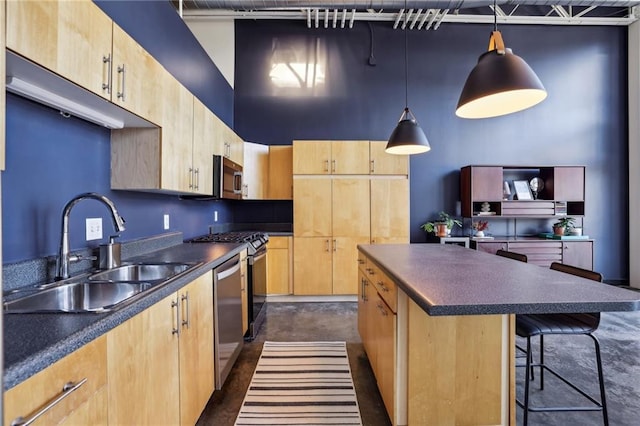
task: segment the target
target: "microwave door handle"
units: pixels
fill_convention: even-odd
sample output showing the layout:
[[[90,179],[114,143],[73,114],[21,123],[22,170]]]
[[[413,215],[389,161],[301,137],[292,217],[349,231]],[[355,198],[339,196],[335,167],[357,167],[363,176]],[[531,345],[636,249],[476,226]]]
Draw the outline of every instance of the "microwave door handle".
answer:
[[[233,190],[234,194],[241,194],[242,192],[242,172],[234,172],[233,177]]]

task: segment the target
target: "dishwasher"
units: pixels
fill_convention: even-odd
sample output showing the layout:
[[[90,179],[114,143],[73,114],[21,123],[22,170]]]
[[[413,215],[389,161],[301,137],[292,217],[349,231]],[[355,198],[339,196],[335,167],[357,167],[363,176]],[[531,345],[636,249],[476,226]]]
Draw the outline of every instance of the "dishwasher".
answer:
[[[240,255],[236,255],[213,270],[214,276],[213,301],[214,311],[214,354],[215,376],[215,386],[217,390],[221,389],[241,350],[244,342],[242,309]]]

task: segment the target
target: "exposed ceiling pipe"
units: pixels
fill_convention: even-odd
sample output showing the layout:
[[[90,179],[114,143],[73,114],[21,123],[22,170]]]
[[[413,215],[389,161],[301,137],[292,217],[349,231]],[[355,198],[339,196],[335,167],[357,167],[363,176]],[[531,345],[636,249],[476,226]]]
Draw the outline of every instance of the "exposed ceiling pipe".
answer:
[[[199,9],[255,10],[306,8],[330,8],[367,9],[404,9],[405,0],[346,0],[342,1],[284,0],[192,0],[187,2],[192,4]],[[503,5],[555,6],[587,6],[632,7],[640,4],[639,0],[498,0],[496,4]],[[408,0],[405,7],[416,9],[422,8],[443,9],[457,10],[455,9],[485,7],[493,4],[493,0]]]

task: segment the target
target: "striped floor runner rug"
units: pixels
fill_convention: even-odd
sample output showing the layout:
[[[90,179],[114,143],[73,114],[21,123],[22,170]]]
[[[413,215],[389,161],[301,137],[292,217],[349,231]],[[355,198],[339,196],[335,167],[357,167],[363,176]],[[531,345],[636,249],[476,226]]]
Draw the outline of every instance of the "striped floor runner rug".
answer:
[[[265,342],[262,352],[235,424],[239,426],[250,425],[362,425],[345,342]]]

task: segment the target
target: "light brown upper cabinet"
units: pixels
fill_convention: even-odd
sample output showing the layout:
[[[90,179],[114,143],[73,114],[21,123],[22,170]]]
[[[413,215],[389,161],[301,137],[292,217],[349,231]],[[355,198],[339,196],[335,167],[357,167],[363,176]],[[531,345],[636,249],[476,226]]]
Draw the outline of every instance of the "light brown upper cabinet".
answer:
[[[293,148],[290,144],[286,146],[269,146],[269,164],[267,198],[274,200],[289,200],[293,198],[293,157]]]
[[[193,133],[192,156],[190,192],[201,194],[213,194],[213,161],[214,149],[213,138],[216,133],[214,115],[198,98],[193,97]]]
[[[243,182],[242,195],[243,199],[267,199],[267,187],[269,171],[269,147],[265,145],[253,143],[245,142],[244,147]]]
[[[302,174],[314,175],[329,174],[369,174],[369,141],[293,141],[293,175]]]
[[[75,1],[7,1],[7,48],[86,89],[158,125],[162,106],[155,95],[160,93],[160,83],[155,74],[161,65],[90,0]]]
[[[370,182],[371,224],[371,232],[370,236],[372,244],[393,243],[409,243],[409,180],[405,177],[400,178],[372,178]]]
[[[234,131],[223,123],[224,128],[223,129],[223,151],[221,155],[240,165],[243,165],[244,159],[244,142],[241,137],[237,135]]]
[[[370,174],[377,175],[408,175],[409,172],[408,167],[409,164],[407,156],[389,154],[385,152],[387,141],[370,141],[370,151],[369,155],[370,163]]]

